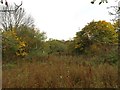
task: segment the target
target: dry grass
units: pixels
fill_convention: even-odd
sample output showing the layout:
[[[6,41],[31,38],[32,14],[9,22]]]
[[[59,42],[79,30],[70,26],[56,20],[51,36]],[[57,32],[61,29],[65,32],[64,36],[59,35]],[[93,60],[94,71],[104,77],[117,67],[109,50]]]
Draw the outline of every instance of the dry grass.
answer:
[[[83,58],[77,57],[64,56],[58,57],[52,56],[48,58],[43,62],[37,61],[34,60],[33,62],[23,61],[18,62],[16,65],[7,66],[7,63],[3,68],[3,84],[2,82],[3,88],[117,88],[117,83],[118,77],[117,70],[117,66],[113,66],[108,64],[104,64],[96,65],[90,63],[90,61],[86,60],[88,61],[83,60]]]

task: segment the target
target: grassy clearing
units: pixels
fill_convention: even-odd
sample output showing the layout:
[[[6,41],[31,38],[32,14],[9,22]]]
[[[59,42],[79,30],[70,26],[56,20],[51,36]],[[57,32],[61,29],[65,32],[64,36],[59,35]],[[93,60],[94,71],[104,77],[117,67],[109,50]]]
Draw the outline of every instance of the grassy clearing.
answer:
[[[94,57],[90,58],[67,56],[51,56],[48,58],[43,59],[45,60],[40,59],[39,61],[33,60],[31,62],[26,60],[18,61],[15,63],[14,64],[10,63],[4,63],[3,66],[3,84],[2,82],[3,88],[117,88],[117,83],[118,77],[117,70],[118,72],[117,65],[111,65],[107,63],[101,64],[95,64],[94,61],[95,59],[98,60]],[[41,63],[41,60],[43,61]]]

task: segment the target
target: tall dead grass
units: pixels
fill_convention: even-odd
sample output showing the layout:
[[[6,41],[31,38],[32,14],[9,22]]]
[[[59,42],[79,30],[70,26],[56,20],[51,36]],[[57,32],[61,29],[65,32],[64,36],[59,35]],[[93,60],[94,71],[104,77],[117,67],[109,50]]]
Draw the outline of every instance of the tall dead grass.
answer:
[[[4,66],[3,69],[3,84],[2,82],[3,88],[117,88],[118,77],[117,70],[118,72],[117,66],[115,66],[107,64],[93,65],[95,64],[90,63],[90,60],[86,60],[82,58],[78,57],[68,56],[63,56],[59,57],[53,56],[51,56],[45,60],[41,62],[39,61],[35,61],[35,60],[31,62],[27,61],[21,61],[17,63],[11,68],[8,67],[10,66]]]

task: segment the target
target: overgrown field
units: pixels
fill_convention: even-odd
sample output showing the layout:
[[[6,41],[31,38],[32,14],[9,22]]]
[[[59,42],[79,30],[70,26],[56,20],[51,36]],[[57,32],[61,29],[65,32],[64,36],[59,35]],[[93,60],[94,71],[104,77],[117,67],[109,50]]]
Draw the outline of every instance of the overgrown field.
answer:
[[[0,7],[5,13],[0,13],[1,19],[0,17],[1,22],[0,29],[0,36],[2,36],[0,43],[2,54],[3,72],[2,73],[3,80],[2,84],[3,88],[118,88],[118,62],[119,30],[119,22],[117,19],[114,23],[108,22],[104,20],[97,20],[99,21],[93,20],[88,23],[76,33],[74,37],[68,40],[59,40],[52,38],[47,38],[47,32],[43,32],[35,26],[34,21],[31,17],[26,15],[24,8],[15,8],[19,5],[14,4],[16,5],[4,7]],[[11,11],[16,10],[12,14],[8,9]],[[7,8],[8,13],[5,12]],[[21,3],[19,7],[23,4]],[[70,33],[65,33],[68,34]]]
[[[41,58],[38,60],[18,60],[11,62],[7,63],[3,63],[3,84],[2,82],[3,88],[117,88],[118,76],[118,69],[117,64],[101,63],[97,63],[99,59],[99,58],[95,56],[91,57],[79,56],[50,56],[45,58]]]

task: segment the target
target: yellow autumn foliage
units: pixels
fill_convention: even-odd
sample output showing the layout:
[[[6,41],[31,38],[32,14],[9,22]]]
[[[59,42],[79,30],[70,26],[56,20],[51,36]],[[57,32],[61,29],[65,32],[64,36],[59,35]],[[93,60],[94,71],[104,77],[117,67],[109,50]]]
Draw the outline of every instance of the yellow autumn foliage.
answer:
[[[12,47],[11,51],[12,49],[13,51],[12,52],[16,54],[16,56],[26,56],[27,55],[27,51],[26,53],[25,49],[27,46],[26,42],[22,40],[19,36],[18,37],[15,29],[11,30],[10,32],[10,30],[8,31],[4,31],[3,34],[3,39],[4,37],[3,42],[3,47],[4,47],[3,51],[5,55],[7,51],[8,53],[8,49],[10,49]]]

